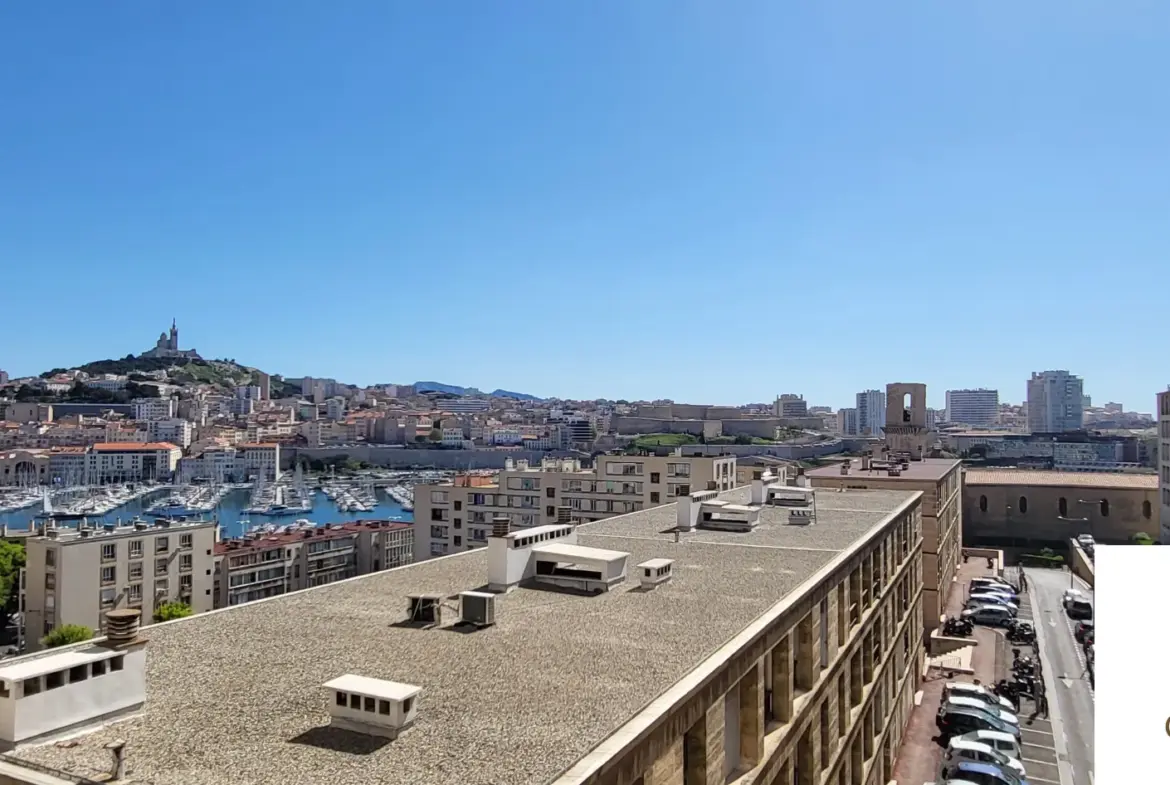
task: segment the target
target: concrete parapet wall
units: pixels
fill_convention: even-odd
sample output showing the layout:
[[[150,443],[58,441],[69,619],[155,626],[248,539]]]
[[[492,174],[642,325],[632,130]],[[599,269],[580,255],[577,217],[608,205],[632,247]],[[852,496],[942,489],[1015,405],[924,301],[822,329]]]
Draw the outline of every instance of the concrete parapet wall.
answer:
[[[1095,587],[1095,572],[1092,560],[1088,556],[1084,550],[1076,540],[1072,539],[1069,543],[1071,557],[1070,566],[1074,574],[1081,578],[1086,583],[1091,587]]]

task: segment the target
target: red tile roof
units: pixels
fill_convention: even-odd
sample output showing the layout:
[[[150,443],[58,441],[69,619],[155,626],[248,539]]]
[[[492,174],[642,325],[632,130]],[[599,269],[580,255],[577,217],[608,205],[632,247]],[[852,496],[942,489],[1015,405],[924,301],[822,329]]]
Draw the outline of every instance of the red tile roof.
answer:
[[[98,443],[93,445],[93,450],[101,452],[107,452],[128,451],[132,452],[145,451],[155,451],[179,449],[176,445],[164,442],[154,443],[122,442],[115,442],[113,443]]]
[[[215,554],[237,554],[257,550],[266,550],[308,540],[319,541],[339,538],[363,531],[397,531],[412,528],[412,523],[383,520],[365,520],[334,524],[328,524],[311,529],[304,529],[290,532],[262,534],[258,536],[235,538],[218,542],[215,546]]]

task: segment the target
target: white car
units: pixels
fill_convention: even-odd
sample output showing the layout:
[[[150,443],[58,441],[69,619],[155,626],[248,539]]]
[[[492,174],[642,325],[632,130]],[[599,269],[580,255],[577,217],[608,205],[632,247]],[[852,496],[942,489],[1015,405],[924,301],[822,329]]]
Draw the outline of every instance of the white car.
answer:
[[[1003,710],[1014,711],[1014,705],[1004,697],[998,695],[981,685],[964,682],[949,682],[944,687],[944,700],[954,697],[967,697],[982,701],[989,705]]]
[[[971,608],[989,605],[998,605],[1007,609],[1014,617],[1018,612],[1018,606],[1001,595],[978,593],[970,596],[968,600],[967,606]]]
[[[952,738],[949,744],[953,745],[957,742],[970,741],[984,743],[1010,758],[1020,759],[1022,757],[1020,743],[1012,734],[993,730],[975,730]]]
[[[1072,601],[1082,601],[1086,599],[1084,594],[1080,591],[1076,589],[1067,589],[1062,596],[1062,604],[1066,609]]]
[[[1018,716],[1011,712],[989,704],[979,699],[954,696],[947,699],[944,703],[943,707],[965,708],[985,711],[1008,725],[1019,726]]]
[[[941,766],[940,777],[945,778],[945,772],[955,763],[962,761],[968,761],[982,763],[989,763],[1003,768],[1013,770],[1022,780],[1027,773],[1023,764],[1018,758],[1009,756],[985,742],[967,740],[962,737],[952,738]]]

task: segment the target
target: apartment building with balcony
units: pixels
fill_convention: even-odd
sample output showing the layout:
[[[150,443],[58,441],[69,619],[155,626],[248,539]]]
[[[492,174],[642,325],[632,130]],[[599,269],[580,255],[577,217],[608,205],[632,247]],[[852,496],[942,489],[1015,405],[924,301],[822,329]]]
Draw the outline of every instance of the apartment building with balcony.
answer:
[[[388,521],[360,521],[221,541],[215,546],[214,608],[227,607],[326,584],[360,575],[403,566],[414,561],[414,530],[411,524]]]
[[[80,624],[101,632],[106,610],[136,607],[148,621],[161,603],[174,600],[186,601],[196,613],[213,609],[212,587],[216,526],[213,521],[185,522],[161,521],[154,524],[143,523],[121,526],[111,524],[95,529],[84,524],[77,529],[47,527],[43,535],[26,538],[26,634],[31,648],[38,646],[40,638],[55,627],[65,624]]]
[[[592,469],[585,469],[576,459],[545,459],[537,466],[524,461],[509,461],[494,483],[488,477],[458,477],[450,482],[415,486],[415,560],[485,546],[494,517],[506,516],[515,529],[557,523],[566,512],[573,522],[594,521],[671,503],[698,490],[726,491],[736,487],[736,460],[733,455],[707,456],[599,455]]]

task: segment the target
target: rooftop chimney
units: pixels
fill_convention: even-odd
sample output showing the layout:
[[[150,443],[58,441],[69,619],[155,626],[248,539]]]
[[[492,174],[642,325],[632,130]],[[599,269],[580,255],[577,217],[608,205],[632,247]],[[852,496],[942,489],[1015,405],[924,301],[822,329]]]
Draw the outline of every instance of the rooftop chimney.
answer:
[[[139,637],[139,629],[141,612],[136,609],[127,608],[108,611],[106,615],[106,645],[113,647],[124,646],[136,642]]]
[[[510,531],[510,526],[511,520],[509,516],[505,515],[498,515],[493,517],[492,522],[492,537],[501,538],[507,536]]]
[[[841,463],[840,468],[840,475],[848,475],[850,472],[850,462],[847,460]]]

